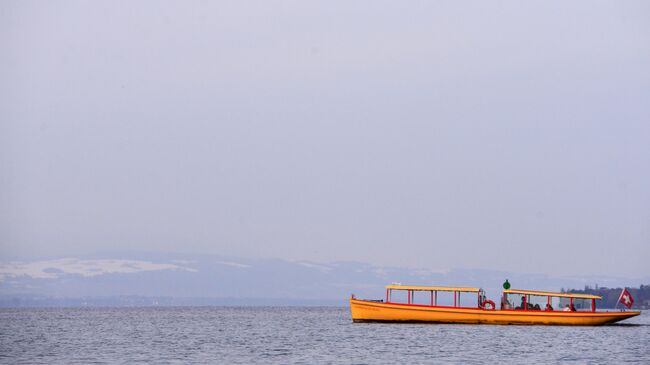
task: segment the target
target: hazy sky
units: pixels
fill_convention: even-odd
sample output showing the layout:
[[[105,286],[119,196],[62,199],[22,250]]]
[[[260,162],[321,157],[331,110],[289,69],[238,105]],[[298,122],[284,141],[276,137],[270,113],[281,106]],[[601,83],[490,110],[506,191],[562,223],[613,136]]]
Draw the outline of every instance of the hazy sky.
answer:
[[[159,250],[322,261],[357,260],[376,264],[441,269],[453,267],[498,269],[555,274],[648,275],[650,264],[650,1],[319,1],[34,1],[1,1],[0,6],[0,257],[84,254],[114,249]]]

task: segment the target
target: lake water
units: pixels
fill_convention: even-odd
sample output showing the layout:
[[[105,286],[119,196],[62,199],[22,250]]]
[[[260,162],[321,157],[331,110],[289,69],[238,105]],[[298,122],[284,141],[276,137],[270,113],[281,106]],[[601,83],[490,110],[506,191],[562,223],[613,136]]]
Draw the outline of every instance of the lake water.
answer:
[[[605,363],[626,362],[650,364],[650,313],[646,312],[621,324],[601,327],[576,327],[396,324],[351,323],[348,308],[246,307],[210,307],[164,308],[77,308],[55,309],[0,309],[0,362],[40,364],[63,363],[197,363],[244,364],[257,363],[298,364],[331,363],[340,364],[441,363],[508,363],[529,364],[566,362],[571,363]]]

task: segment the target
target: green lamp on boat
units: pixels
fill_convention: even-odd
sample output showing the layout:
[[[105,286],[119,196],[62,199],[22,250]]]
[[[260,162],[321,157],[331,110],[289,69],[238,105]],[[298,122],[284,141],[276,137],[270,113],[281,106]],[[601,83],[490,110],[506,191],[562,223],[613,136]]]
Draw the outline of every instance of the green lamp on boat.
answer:
[[[510,284],[507,278],[506,280],[503,284],[503,288],[507,290],[512,286]]]

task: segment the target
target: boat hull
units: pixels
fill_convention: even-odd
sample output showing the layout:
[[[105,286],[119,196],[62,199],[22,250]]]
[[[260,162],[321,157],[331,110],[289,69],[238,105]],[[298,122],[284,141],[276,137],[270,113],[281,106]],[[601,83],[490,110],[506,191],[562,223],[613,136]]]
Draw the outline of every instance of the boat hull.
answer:
[[[567,325],[590,326],[604,325],[620,321],[641,314],[637,311],[619,312],[580,312],[517,310],[488,310],[477,308],[463,308],[377,302],[364,300],[350,299],[351,314],[353,322],[406,322],[439,323],[478,324],[525,325]]]

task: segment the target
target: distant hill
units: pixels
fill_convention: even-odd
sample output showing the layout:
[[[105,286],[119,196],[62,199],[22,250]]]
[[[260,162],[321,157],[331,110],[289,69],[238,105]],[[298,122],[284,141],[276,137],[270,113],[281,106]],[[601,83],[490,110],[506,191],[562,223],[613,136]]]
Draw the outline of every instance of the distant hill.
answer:
[[[384,294],[384,285],[394,282],[417,285],[446,285],[479,286],[485,289],[489,298],[499,300],[502,282],[508,278],[513,288],[558,291],[562,287],[580,287],[587,284],[600,283],[612,287],[641,282],[650,282],[650,278],[566,277],[492,270],[461,269],[441,270],[434,268],[383,267],[359,262],[338,262],[322,263],[273,259],[255,259],[214,255],[144,253],[121,252],[91,256],[26,260],[0,261],[0,306],[9,307],[32,306],[133,306],[160,305],[347,305],[347,299],[352,292],[359,298],[381,299]]]
[[[614,308],[617,306],[618,300],[623,288],[619,287],[615,288],[597,287],[592,288],[587,286],[582,290],[570,289],[566,291],[569,293],[576,293],[597,295],[603,298],[599,305],[602,308]],[[650,309],[650,285],[640,285],[639,288],[628,287],[628,290],[634,299],[634,304],[633,308],[640,309]],[[623,307],[620,303],[617,307],[621,308]]]

